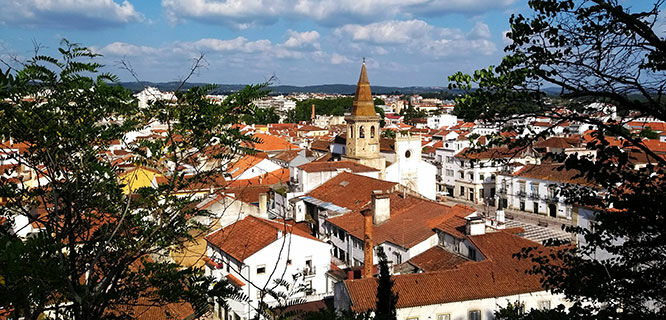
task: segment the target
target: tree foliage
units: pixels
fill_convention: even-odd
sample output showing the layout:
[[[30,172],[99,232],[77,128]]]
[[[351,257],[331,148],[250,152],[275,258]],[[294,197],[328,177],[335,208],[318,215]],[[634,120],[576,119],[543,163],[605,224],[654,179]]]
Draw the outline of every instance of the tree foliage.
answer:
[[[246,114],[262,86],[250,86],[230,96],[219,105],[204,98],[212,86],[175,92],[175,103],[158,101],[141,110],[129,91],[108,83],[116,80],[116,76],[97,72],[102,65],[95,62],[96,54],[87,48],[63,40],[60,59],[37,54],[19,70],[10,69],[0,72],[0,135],[3,139],[3,150],[22,145],[21,152],[6,154],[2,160],[16,163],[0,177],[0,195],[6,202],[0,209],[0,215],[8,220],[0,228],[0,305],[16,318],[37,319],[45,315],[55,318],[100,319],[127,319],[135,317],[134,306],[160,306],[170,303],[190,303],[195,316],[207,313],[210,296],[227,297],[234,294],[234,289],[225,282],[214,283],[201,269],[176,265],[168,259],[169,251],[192,239],[194,231],[205,232],[209,225],[202,223],[209,214],[191,205],[195,198],[184,190],[194,190],[198,186],[214,187],[215,178],[223,174],[222,165],[237,153],[247,151],[240,142],[252,140],[229,126]],[[147,168],[166,178],[164,183],[124,192],[133,181],[120,179],[125,170],[111,155],[109,147],[121,140],[133,155],[126,160],[134,167]],[[167,133],[151,140],[129,140],[127,134],[148,128],[159,122]],[[20,238],[14,227],[25,227],[25,221],[39,228],[27,238]],[[31,171],[33,179],[25,175],[13,176],[19,169],[24,174]],[[215,165],[203,167],[203,162]]]
[[[559,124],[575,122],[596,127],[587,147],[596,151],[596,158],[558,155],[549,155],[565,168],[579,171],[595,188],[583,188],[570,186],[562,191],[569,201],[581,207],[595,209],[593,228],[569,227],[581,241],[577,247],[548,254],[527,248],[518,257],[539,262],[531,272],[542,275],[544,288],[563,294],[574,303],[568,311],[561,309],[542,316],[551,319],[559,317],[609,319],[662,318],[666,315],[666,221],[664,213],[666,188],[664,177],[665,158],[642,143],[641,138],[626,130],[623,124],[640,116],[648,116],[664,121],[666,114],[663,92],[666,81],[666,42],[658,31],[658,17],[661,13],[663,1],[656,1],[647,11],[635,12],[616,0],[531,0],[529,4],[534,13],[527,17],[520,14],[510,17],[511,29],[507,36],[512,42],[505,49],[507,55],[498,66],[475,71],[472,75],[457,73],[449,77],[451,88],[466,90],[467,94],[457,99],[456,112],[467,120],[478,119],[502,124],[505,130],[517,130],[528,134],[511,144],[525,146],[552,133]],[[527,124],[537,116],[550,118],[552,126],[541,133],[532,132]],[[557,101],[548,96],[543,89],[554,85],[561,88]],[[617,108],[618,118],[599,117],[608,105]],[[609,142],[609,134],[621,139],[620,147]],[[492,139],[492,143],[505,144],[508,139]],[[635,166],[638,160],[649,163],[640,169]]]

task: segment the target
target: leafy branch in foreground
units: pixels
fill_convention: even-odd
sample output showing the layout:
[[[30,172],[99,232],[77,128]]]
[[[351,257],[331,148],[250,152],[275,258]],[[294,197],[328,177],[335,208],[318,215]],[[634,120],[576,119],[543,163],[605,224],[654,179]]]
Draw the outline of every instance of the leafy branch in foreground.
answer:
[[[457,99],[456,111],[461,117],[501,124],[504,130],[525,134],[520,139],[489,139],[495,143],[528,145],[553,133],[559,124],[572,123],[591,128],[587,148],[596,151],[595,157],[549,155],[549,160],[561,161],[561,168],[578,170],[595,188],[568,188],[563,191],[569,202],[584,210],[592,210],[593,228],[573,227],[568,229],[578,235],[578,246],[553,256],[527,249],[519,257],[537,262],[534,273],[542,275],[544,287],[564,295],[574,303],[572,308],[503,317],[507,319],[565,318],[608,319],[663,318],[666,314],[666,260],[665,177],[666,158],[662,153],[649,147],[642,138],[623,128],[626,123],[644,116],[666,122],[666,106],[663,95],[666,84],[666,41],[657,30],[664,1],[654,1],[645,12],[636,12],[614,0],[531,0],[532,16],[526,17],[520,14],[510,17],[511,29],[507,36],[512,42],[505,49],[507,55],[498,66],[479,70],[471,75],[459,73],[450,76],[450,88],[467,90],[467,96]],[[551,126],[542,132],[531,131],[530,124],[537,116],[549,119]],[[544,89],[553,85],[562,89],[556,97],[545,94]],[[617,117],[610,116],[613,110],[617,112]]]
[[[184,268],[169,261],[169,251],[192,239],[194,231],[206,232],[211,225],[207,222],[215,218],[191,205],[202,191],[223,187],[224,164],[247,150],[241,142],[253,140],[232,127],[250,108],[252,99],[262,94],[263,85],[247,87],[220,103],[212,103],[205,96],[212,87],[194,88],[184,92],[176,92],[173,100],[157,101],[146,108],[139,108],[131,93],[111,83],[118,79],[112,74],[99,73],[98,55],[87,48],[63,40],[59,58],[39,55],[28,61],[22,69],[0,71],[0,133],[4,155],[1,161],[9,167],[0,178],[0,196],[4,201],[0,214],[7,222],[0,227],[0,273],[0,305],[13,316],[26,318],[130,319],[142,308],[161,307],[170,304],[185,306],[194,317],[208,312],[208,297],[235,294],[222,282],[213,285],[212,279],[203,275],[203,270],[193,267]],[[157,184],[143,184],[128,172],[128,168],[151,171],[160,178]],[[120,145],[132,153],[119,158],[111,150],[111,146]],[[162,133],[138,140],[136,133],[153,133],[156,128]]]

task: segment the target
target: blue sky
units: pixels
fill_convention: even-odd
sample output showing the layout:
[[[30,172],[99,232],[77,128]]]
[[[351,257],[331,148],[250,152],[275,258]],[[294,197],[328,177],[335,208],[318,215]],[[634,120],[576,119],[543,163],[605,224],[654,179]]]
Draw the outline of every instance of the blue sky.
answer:
[[[505,44],[503,34],[508,28],[508,18],[513,13],[528,12],[526,0],[271,0],[0,0],[0,57],[7,61],[31,57],[35,42],[43,46],[42,53],[54,55],[61,38],[85,45],[104,55],[101,59],[107,69],[126,81],[133,80],[129,73],[118,68],[118,61],[129,61],[143,81],[177,81],[186,74],[194,58],[204,52],[206,64],[190,81],[232,84],[262,82],[275,74],[278,84],[301,85],[343,83],[350,84],[356,82],[362,58],[366,56],[371,84],[398,86],[446,86],[446,76],[458,71],[468,72],[499,62]]]

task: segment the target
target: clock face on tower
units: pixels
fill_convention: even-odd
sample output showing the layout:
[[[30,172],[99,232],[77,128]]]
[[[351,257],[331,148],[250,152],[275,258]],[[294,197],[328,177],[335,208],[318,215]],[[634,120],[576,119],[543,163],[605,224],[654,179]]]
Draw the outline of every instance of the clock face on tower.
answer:
[[[409,150],[408,149],[405,153],[405,158],[410,158],[411,156],[411,151]]]

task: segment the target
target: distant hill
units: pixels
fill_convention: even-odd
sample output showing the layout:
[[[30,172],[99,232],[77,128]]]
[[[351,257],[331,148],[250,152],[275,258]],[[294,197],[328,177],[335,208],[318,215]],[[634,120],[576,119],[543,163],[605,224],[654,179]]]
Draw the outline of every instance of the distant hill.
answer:
[[[325,85],[299,86],[280,85],[268,87],[271,89],[271,94],[308,93],[343,94],[351,95],[355,93],[356,85],[338,84],[329,84]],[[374,94],[384,94],[399,93],[404,94],[434,92],[449,91],[444,87],[423,87],[419,86],[405,87],[372,86],[372,90]],[[155,87],[163,91],[175,91],[179,86],[180,82],[165,82],[161,83],[145,82],[141,83],[133,82],[121,82],[120,85],[135,92],[139,92],[145,87]],[[217,84],[217,89],[212,93],[223,94],[240,90],[245,86],[238,84]],[[207,85],[207,83],[186,83],[182,89],[187,89],[196,86],[200,86]]]

